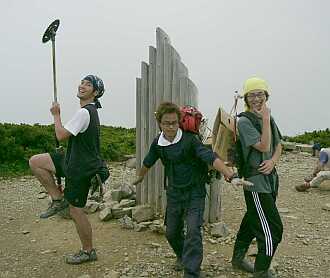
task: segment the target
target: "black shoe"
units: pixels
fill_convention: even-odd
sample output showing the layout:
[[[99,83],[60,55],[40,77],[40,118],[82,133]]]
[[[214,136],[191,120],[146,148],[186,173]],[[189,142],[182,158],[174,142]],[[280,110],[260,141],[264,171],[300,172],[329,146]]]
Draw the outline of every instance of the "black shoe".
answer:
[[[69,206],[69,203],[63,198],[60,200],[53,200],[48,209],[44,212],[40,214],[40,218],[45,219],[50,217],[54,215],[63,210]]]
[[[254,273],[254,265],[251,263],[246,259],[245,260],[245,255],[247,251],[247,249],[240,249],[234,248],[233,256],[232,261],[232,265],[233,269],[238,270],[239,270],[250,273]]]
[[[97,260],[97,257],[95,249],[93,249],[89,252],[82,250],[81,249],[78,253],[71,255],[67,255],[65,258],[65,262],[68,264],[81,264],[86,262],[95,261]]]
[[[177,259],[174,266],[174,270],[180,272],[178,271],[182,271],[184,268],[182,261],[182,260],[181,258],[177,258]]]

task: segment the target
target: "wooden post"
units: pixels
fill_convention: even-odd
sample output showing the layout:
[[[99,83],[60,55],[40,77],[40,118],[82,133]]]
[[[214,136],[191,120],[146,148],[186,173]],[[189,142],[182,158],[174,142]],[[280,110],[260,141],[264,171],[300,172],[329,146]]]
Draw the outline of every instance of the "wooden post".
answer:
[[[136,78],[136,168],[139,169],[141,168],[141,117],[141,78]],[[141,204],[141,190],[142,184],[138,184],[136,187],[136,195],[137,205]]]
[[[149,132],[148,149],[157,134],[157,128],[156,121],[154,113],[156,110],[156,50],[153,46],[149,46],[149,74],[148,78],[149,92],[149,124],[148,122],[149,128]],[[156,172],[154,167],[148,172],[148,204],[150,204],[155,212],[156,204],[156,193],[155,195],[156,189]]]
[[[148,64],[142,61],[141,66],[141,93],[142,97],[141,106],[141,162],[143,158],[144,158],[147,152],[148,148],[148,136],[149,126],[148,128],[149,120],[149,111],[148,107],[149,103],[148,78]],[[148,201],[148,174],[144,179],[142,183],[141,200],[142,204],[146,204]]]
[[[221,184],[221,180],[215,179],[217,178],[212,178],[210,188],[210,198],[209,219],[209,223],[215,223],[220,221],[221,198],[220,191]]]

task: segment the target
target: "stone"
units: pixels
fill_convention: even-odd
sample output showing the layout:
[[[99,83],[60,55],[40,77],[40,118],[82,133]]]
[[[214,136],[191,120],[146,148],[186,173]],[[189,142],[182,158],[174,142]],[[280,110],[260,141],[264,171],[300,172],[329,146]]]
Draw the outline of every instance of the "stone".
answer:
[[[111,193],[111,199],[114,201],[120,202],[122,198],[122,191],[119,189],[115,189],[117,190],[112,190]]]
[[[150,206],[146,205],[139,205],[141,206],[134,207],[132,211],[132,219],[138,223],[147,221],[152,220],[153,220],[154,216],[154,214],[153,210]]]
[[[102,221],[107,221],[111,219],[113,215],[112,214],[112,209],[110,207],[106,207],[101,211],[100,211],[99,215],[99,219]]]
[[[123,199],[128,198],[133,194],[133,190],[130,185],[126,184],[122,184],[124,185],[121,185],[120,189],[121,193],[121,198]]]
[[[323,205],[322,208],[323,210],[330,211],[330,203],[327,203]]]
[[[229,235],[229,231],[227,225],[224,223],[220,222],[218,223],[212,224],[211,231],[211,235],[214,237],[227,237]]]
[[[112,208],[112,214],[115,219],[118,219],[124,217],[126,215],[130,217],[132,216],[132,208]]]
[[[127,229],[134,229],[135,227],[134,228],[134,223],[130,217],[126,215],[125,216],[119,219],[119,222],[122,228]]]
[[[287,208],[278,208],[279,213],[289,213],[289,209]]]
[[[282,142],[283,150],[288,151],[292,151],[296,149],[296,143],[292,142],[286,142],[284,141]]]
[[[131,207],[135,206],[136,202],[135,200],[126,199],[122,199],[119,204],[119,206],[120,208]]]
[[[126,167],[133,169],[137,168],[136,167],[136,158],[134,157],[129,159],[126,161]]]
[[[113,271],[111,271],[104,276],[104,278],[120,278],[120,273],[117,272],[112,270]]]
[[[95,201],[88,200],[84,208],[85,213],[90,214],[95,213],[99,208],[99,203]]]

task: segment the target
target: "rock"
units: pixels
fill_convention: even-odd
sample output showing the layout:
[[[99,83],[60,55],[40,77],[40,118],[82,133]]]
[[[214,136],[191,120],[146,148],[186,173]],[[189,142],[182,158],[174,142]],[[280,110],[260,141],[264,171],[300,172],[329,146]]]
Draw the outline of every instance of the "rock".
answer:
[[[31,233],[29,231],[25,230],[23,230],[22,233],[23,234],[25,235]]]
[[[327,203],[323,205],[322,208],[323,210],[330,211],[330,203]]]
[[[215,237],[225,237],[229,235],[229,231],[228,228],[225,223],[223,223],[219,222],[219,223],[212,224],[211,233],[212,236]]]
[[[99,208],[99,203],[95,201],[88,200],[84,208],[85,213],[90,214],[95,213]]]
[[[122,199],[119,204],[119,207],[122,208],[131,207],[135,206],[136,202],[135,200],[123,199]]]
[[[78,277],[79,278],[91,278],[91,276],[87,274],[84,274]]]
[[[134,208],[133,207],[132,214],[132,219],[138,223],[151,220],[154,218],[154,214],[153,210],[150,206],[146,205],[141,205]]]
[[[283,150],[288,151],[292,151],[296,149],[296,143],[292,142],[288,142],[282,141]]]
[[[312,145],[304,144],[296,144],[297,149],[301,151],[302,152],[306,152],[304,153],[312,154],[313,152],[313,148],[312,148],[313,146]]]
[[[52,250],[46,249],[48,250],[41,251],[41,253],[42,255],[47,254],[55,253],[58,251],[54,250]]]
[[[126,167],[133,169],[137,168],[136,167],[136,158],[134,157],[129,159],[126,161]]]
[[[99,215],[99,219],[102,221],[107,221],[111,219],[112,217],[112,209],[109,207],[105,207],[100,213]]]
[[[106,278],[120,278],[120,273],[117,272],[112,270],[113,271],[109,271],[111,272],[107,274],[103,277]]]
[[[289,213],[289,209],[287,208],[278,208],[278,211],[281,213]]]
[[[127,229],[134,229],[135,227],[134,228],[134,223],[130,217],[126,215],[125,216],[119,219],[119,222],[122,228]]]
[[[120,188],[121,192],[121,198],[123,199],[128,198],[134,193],[133,190],[130,185],[126,184],[123,184],[123,186],[122,184]]]
[[[134,223],[134,231],[139,232],[147,230],[148,226],[145,225],[141,223]]]
[[[112,214],[114,218],[118,219],[124,217],[126,215],[130,217],[132,216],[132,208],[112,208]]]
[[[38,194],[37,198],[40,199],[44,199],[49,196],[48,195],[48,194],[44,192],[42,192]]]
[[[122,198],[122,193],[120,189],[115,189],[117,190],[112,190],[111,193],[111,199],[114,201],[120,202]]]

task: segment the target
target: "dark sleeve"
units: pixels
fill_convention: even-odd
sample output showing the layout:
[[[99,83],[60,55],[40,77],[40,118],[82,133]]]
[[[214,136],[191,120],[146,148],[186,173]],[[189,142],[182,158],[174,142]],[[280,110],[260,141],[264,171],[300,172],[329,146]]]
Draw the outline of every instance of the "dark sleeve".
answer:
[[[192,136],[192,146],[194,153],[196,156],[197,157],[201,159],[201,160],[209,165],[213,165],[214,162],[216,158],[218,158],[217,154],[214,152],[209,148],[203,145],[201,141],[194,136],[193,138]]]
[[[281,143],[282,136],[280,131],[276,123],[275,122],[273,118],[272,120],[273,124],[272,131],[273,134],[274,146],[276,146]]]
[[[149,151],[145,157],[143,161],[143,165],[147,168],[151,168],[156,162],[159,158],[159,154],[157,150],[157,140],[155,139],[151,145]]]

